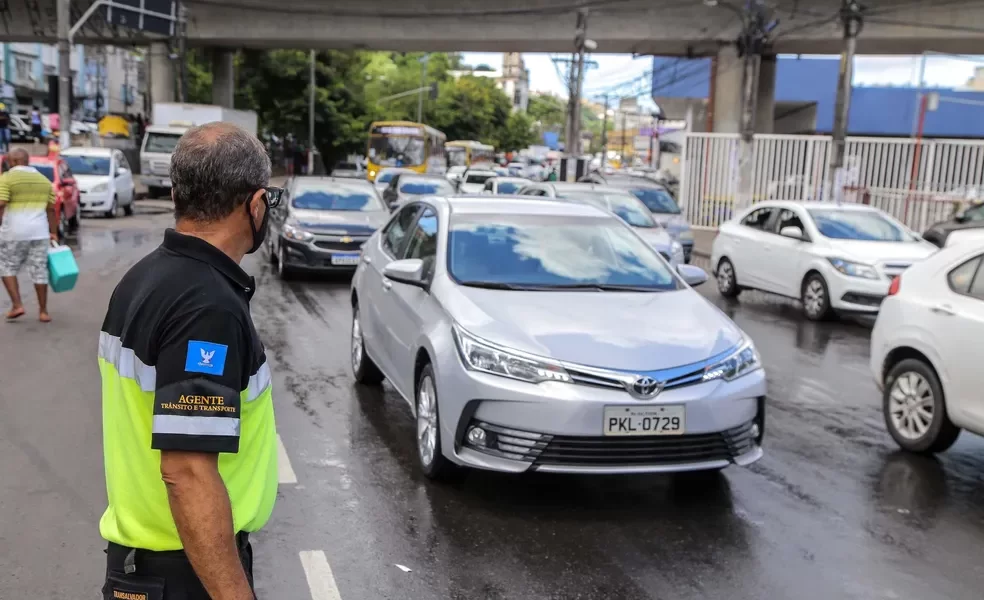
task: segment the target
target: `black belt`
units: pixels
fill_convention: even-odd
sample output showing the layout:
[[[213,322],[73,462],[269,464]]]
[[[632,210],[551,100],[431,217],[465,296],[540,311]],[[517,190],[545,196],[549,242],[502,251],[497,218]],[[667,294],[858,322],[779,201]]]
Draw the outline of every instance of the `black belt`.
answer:
[[[110,548],[119,551],[126,552],[124,563],[124,571],[127,575],[136,572],[136,556],[137,552],[157,557],[179,557],[187,559],[186,553],[182,550],[158,551],[154,551],[123,546],[109,541]],[[245,552],[249,542],[249,536],[248,532],[238,532],[235,537],[237,549],[241,555]]]

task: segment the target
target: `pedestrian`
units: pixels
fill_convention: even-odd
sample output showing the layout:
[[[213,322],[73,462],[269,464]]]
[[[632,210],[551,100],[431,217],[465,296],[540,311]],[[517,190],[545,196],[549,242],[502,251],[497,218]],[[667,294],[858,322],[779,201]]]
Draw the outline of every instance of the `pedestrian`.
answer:
[[[49,114],[48,119],[49,130],[51,131],[53,138],[59,138],[60,128],[60,116],[57,112],[53,112]]]
[[[282,189],[268,186],[272,167],[259,139],[237,126],[223,121],[190,128],[178,142],[169,165],[176,224],[165,232],[163,243],[126,273],[113,293],[99,338],[99,364],[102,378],[103,428],[108,507],[100,521],[100,533],[108,542],[104,598],[145,598],[149,600],[254,600],[250,535],[269,521],[277,493],[277,447],[270,374],[263,347],[250,316],[249,304],[256,282],[238,265],[245,255],[260,249],[267,231],[269,211],[280,203]]]
[[[306,149],[304,145],[298,142],[293,146],[293,175],[300,175],[307,174],[306,171],[307,164]]]
[[[44,138],[41,114],[37,105],[34,105],[29,116],[32,132],[32,136],[36,142],[43,141]]]
[[[7,320],[17,319],[26,313],[21,297],[17,276],[25,266],[34,285],[39,305],[39,321],[46,323],[51,321],[47,308],[48,271],[47,264],[47,251],[50,243],[58,239],[55,212],[55,194],[53,185],[45,176],[29,165],[29,153],[21,148],[15,148],[7,155],[11,169],[0,176],[0,277],[13,305],[5,315]]]
[[[0,153],[7,153],[9,149],[9,145],[11,140],[10,129],[9,131],[10,117],[9,112],[5,103],[0,102]]]

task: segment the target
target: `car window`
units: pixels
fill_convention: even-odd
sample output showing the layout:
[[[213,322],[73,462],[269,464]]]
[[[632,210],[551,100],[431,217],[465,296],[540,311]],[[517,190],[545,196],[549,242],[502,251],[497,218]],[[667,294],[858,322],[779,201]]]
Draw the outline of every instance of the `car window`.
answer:
[[[416,195],[426,195],[430,194],[445,195],[450,195],[454,193],[454,190],[450,183],[445,180],[436,180],[411,178],[400,184],[399,190],[401,194]]]
[[[387,252],[394,257],[402,256],[402,250],[405,246],[408,232],[420,208],[419,206],[415,205],[405,207],[391,220],[384,233],[383,245]]]
[[[490,179],[490,180],[486,181],[484,188],[484,191],[489,191],[490,193],[493,189],[493,187],[494,181]]]
[[[980,221],[984,220],[984,203],[967,209],[963,213],[965,221]]]
[[[651,187],[634,188],[630,191],[642,201],[651,212],[663,214],[679,214],[681,211],[670,193],[663,189]]]
[[[67,165],[63,163],[59,163],[59,174],[62,179],[68,179],[73,177],[71,170],[69,169]]]
[[[129,170],[130,166],[127,159],[125,155],[121,153],[117,153],[117,158],[118,168],[123,168]]]
[[[949,285],[954,292],[965,295],[970,294],[972,285],[984,294],[984,277],[979,277],[975,282],[975,275],[981,262],[981,255],[968,260],[950,271],[947,276]]]
[[[423,273],[428,281],[433,272],[437,247],[438,219],[433,209],[427,207],[419,219],[410,237],[405,258],[422,259],[424,266]]]
[[[465,183],[472,184],[479,184],[484,183],[495,175],[487,174],[477,174],[471,173],[466,176]]]
[[[803,223],[799,216],[794,211],[787,209],[782,209],[777,220],[775,225],[772,229],[775,233],[779,233],[784,227],[799,227],[801,231],[805,231]]]
[[[821,235],[833,239],[857,240],[883,242],[918,242],[917,238],[906,232],[901,224],[892,220],[882,213],[874,210],[854,210],[830,208],[811,209],[807,211]]]
[[[754,211],[743,219],[740,224],[756,229],[764,230],[766,225],[773,214],[774,209],[770,207],[766,207]]]

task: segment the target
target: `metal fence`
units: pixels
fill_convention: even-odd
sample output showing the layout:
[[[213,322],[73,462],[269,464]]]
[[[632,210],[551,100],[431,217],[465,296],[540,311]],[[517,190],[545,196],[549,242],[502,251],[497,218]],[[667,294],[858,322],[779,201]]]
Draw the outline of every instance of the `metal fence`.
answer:
[[[884,210],[917,231],[950,215],[961,201],[984,197],[984,140],[942,140],[850,137],[846,140],[844,177],[835,196],[846,202],[862,202]],[[687,135],[684,145],[680,197],[683,210],[692,224],[699,227],[716,228],[738,211],[738,166],[739,136],[735,134],[692,133]],[[756,135],[753,144],[752,203],[768,199],[797,200],[817,200],[830,199],[824,188],[832,146],[831,136],[771,135]]]

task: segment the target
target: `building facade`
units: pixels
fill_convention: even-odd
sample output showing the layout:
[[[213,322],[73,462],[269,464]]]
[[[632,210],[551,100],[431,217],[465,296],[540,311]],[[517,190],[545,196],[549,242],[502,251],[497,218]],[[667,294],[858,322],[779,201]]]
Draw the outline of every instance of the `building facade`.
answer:
[[[451,75],[456,78],[467,75],[490,78],[494,79],[497,87],[503,91],[510,100],[513,111],[526,111],[528,107],[530,90],[529,85],[529,72],[525,67],[521,53],[503,53],[503,68],[499,70],[477,70],[473,69],[450,71]]]

